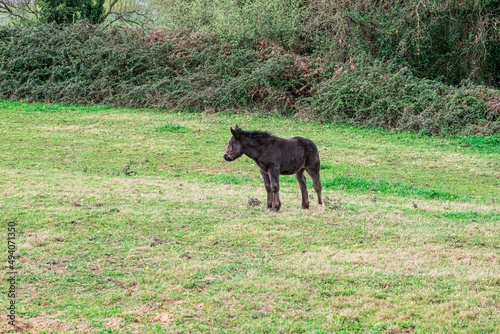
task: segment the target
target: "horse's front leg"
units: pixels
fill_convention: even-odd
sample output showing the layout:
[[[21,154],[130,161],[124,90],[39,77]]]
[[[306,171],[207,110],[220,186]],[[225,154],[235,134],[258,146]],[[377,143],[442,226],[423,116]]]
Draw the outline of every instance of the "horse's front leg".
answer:
[[[272,208],[272,200],[273,196],[271,190],[271,185],[269,175],[268,173],[261,169],[260,168],[260,172],[262,177],[264,181],[265,188],[267,193],[267,208],[270,209]]]
[[[280,175],[279,166],[276,166],[271,168],[268,172],[269,177],[272,196],[272,210],[275,211],[279,211],[281,204],[279,194],[279,177]]]

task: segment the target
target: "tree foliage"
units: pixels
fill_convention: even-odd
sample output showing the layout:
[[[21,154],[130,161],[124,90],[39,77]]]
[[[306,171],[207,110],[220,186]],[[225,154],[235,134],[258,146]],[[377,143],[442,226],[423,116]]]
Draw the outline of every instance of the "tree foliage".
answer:
[[[145,2],[133,0],[0,0],[0,25],[5,22],[17,23],[21,22],[40,23],[71,24],[76,22],[85,21],[92,24],[99,24],[105,22],[109,24],[117,22],[127,25],[141,25],[145,22],[150,22],[147,16],[144,12]]]
[[[39,12],[39,18],[42,23],[68,24],[80,21],[86,21],[92,24],[97,24],[102,22],[104,11],[104,4],[105,0],[38,0]]]

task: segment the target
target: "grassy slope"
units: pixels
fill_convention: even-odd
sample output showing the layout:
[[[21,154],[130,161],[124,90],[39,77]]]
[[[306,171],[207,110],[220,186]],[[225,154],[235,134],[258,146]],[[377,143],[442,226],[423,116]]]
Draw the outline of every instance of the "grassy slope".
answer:
[[[196,114],[49,105],[33,105],[0,102],[0,192],[0,215],[5,239],[7,221],[17,221],[19,257],[19,326],[32,331],[123,332],[328,332],[493,332],[500,327],[500,213],[499,204],[500,180],[499,137],[439,139],[323,125],[302,124],[298,120],[230,114]],[[250,196],[264,201],[265,192],[253,161],[244,157],[230,164],[221,159],[229,136],[228,127],[237,124],[246,129],[267,129],[283,137],[302,135],[315,140],[320,147],[326,212],[300,210],[300,193],[293,177],[282,177],[282,211],[273,214],[261,206],[247,207]],[[6,292],[1,294],[0,303],[7,306]],[[8,329],[3,320],[0,329]]]

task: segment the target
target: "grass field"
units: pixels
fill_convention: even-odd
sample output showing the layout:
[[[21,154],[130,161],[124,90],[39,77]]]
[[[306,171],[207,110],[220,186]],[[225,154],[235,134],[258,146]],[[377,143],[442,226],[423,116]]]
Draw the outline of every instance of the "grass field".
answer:
[[[238,114],[174,113],[155,111],[0,102],[0,199],[3,245],[7,244],[7,223],[16,223],[17,329],[28,332],[151,333],[173,332],[272,333],[495,333],[500,326],[500,136],[439,138],[300,122],[296,119]],[[320,150],[326,209],[321,213],[311,199],[311,210],[300,210],[300,192],[293,176],[281,177],[282,210],[276,213],[265,210],[265,191],[257,167],[246,156],[229,164],[222,157],[230,136],[229,127],[238,124],[244,129],[265,129],[283,137],[299,135],[314,139]],[[0,303],[5,311],[9,302],[4,279]],[[11,330],[3,312],[0,332]],[[247,205],[252,197],[261,200],[264,205]],[[308,177],[309,194],[314,194]],[[4,271],[8,269],[6,249]]]

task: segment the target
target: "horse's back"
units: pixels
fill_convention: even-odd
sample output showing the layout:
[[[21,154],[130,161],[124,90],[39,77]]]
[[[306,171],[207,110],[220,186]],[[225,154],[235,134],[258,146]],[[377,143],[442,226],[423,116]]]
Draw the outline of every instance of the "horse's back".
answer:
[[[306,161],[306,165],[317,164],[319,165],[320,161],[319,157],[319,153],[317,145],[311,140],[307,138],[297,136],[290,139],[296,141],[304,150]]]
[[[307,138],[297,136],[290,139],[297,141],[303,148],[304,146],[305,151],[310,154],[315,154],[319,156],[318,151],[317,145],[311,140]]]

